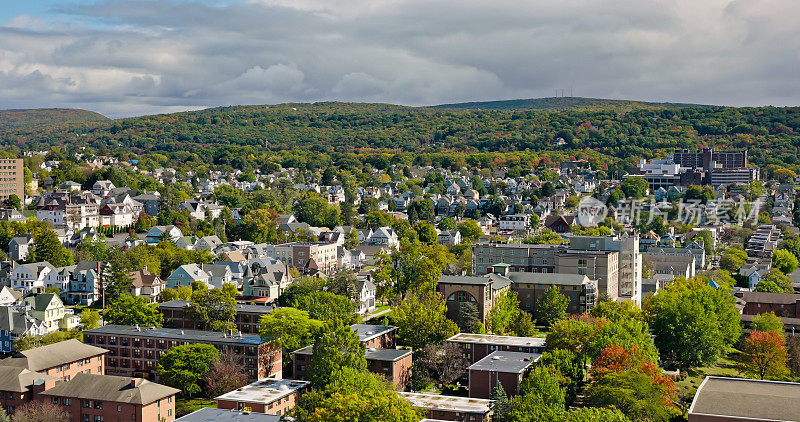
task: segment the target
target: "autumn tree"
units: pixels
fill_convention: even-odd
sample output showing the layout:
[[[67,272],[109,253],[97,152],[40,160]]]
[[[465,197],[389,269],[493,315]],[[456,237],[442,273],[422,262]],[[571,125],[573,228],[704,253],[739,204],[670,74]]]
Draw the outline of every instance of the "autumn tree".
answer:
[[[68,422],[71,420],[69,415],[63,407],[53,403],[48,400],[33,400],[15,409],[12,420],[15,422]]]
[[[202,378],[206,396],[211,397],[215,397],[234,390],[248,384],[248,376],[244,369],[246,364],[241,357],[230,353],[221,354],[218,360],[212,362],[209,370]]]
[[[744,373],[763,379],[768,378],[775,378],[779,379],[789,374],[787,350],[783,334],[779,334],[771,331],[766,332],[752,331],[745,340],[741,350],[738,362],[739,370]]]

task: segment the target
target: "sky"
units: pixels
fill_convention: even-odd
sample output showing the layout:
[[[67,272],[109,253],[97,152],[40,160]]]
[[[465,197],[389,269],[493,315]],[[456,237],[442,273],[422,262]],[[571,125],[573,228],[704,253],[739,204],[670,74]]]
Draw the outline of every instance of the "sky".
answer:
[[[146,0],[0,0],[0,109],[61,107],[89,109],[114,118],[230,105],[325,101],[384,102],[411,105],[555,96],[556,91],[583,97],[746,106],[800,104],[800,0]]]

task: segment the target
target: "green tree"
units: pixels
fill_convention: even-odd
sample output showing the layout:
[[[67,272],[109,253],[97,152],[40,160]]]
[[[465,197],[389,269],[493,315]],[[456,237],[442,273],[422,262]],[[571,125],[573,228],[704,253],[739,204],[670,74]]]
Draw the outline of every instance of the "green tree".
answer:
[[[132,326],[137,324],[144,327],[154,326],[161,327],[163,323],[163,314],[160,313],[157,304],[151,304],[146,298],[138,296],[134,297],[128,294],[122,294],[115,300],[107,304],[104,316],[106,323]]]
[[[773,252],[772,257],[772,261],[773,267],[779,270],[785,274],[789,274],[795,271],[798,267],[798,260],[796,256],[788,250],[782,249],[778,249]]]
[[[356,333],[347,326],[338,321],[334,321],[323,329],[316,337],[314,342],[311,363],[309,370],[309,379],[315,388],[324,388],[330,383],[332,374],[337,370],[344,368],[351,368],[360,372],[366,371],[367,365],[365,357],[365,349]]]
[[[505,391],[504,390],[501,383],[497,383],[497,385],[492,389],[490,398],[493,402],[493,415],[492,420],[495,422],[513,422],[510,418],[511,407],[510,402]]]
[[[524,240],[524,243],[529,244],[559,244],[564,243],[564,239],[560,235],[549,229],[545,228],[539,233],[535,235]]]
[[[409,402],[399,397],[383,379],[378,375],[360,372],[352,368],[344,367],[335,369],[330,376],[330,381],[324,388],[312,391],[302,396],[298,405],[293,408],[289,414],[297,420],[307,422],[328,422],[332,421],[365,422],[381,422],[386,421],[409,422],[416,422],[423,416],[421,412],[411,407]]]
[[[17,210],[21,209],[22,204],[20,199],[16,194],[12,194],[4,201],[6,206],[10,208],[17,209]]]
[[[99,327],[100,313],[96,310],[86,308],[81,311],[80,316],[80,320],[81,324],[85,330],[91,329]]]
[[[757,291],[779,293],[789,293],[793,292],[793,287],[791,279],[775,267],[766,272],[762,277],[755,290]]]
[[[485,333],[485,328],[480,319],[480,314],[476,304],[471,302],[461,302],[459,305],[459,313],[456,322],[461,332],[472,333]]]
[[[544,325],[551,326],[558,321],[562,319],[566,316],[566,311],[569,303],[569,299],[559,291],[556,286],[551,286],[551,288],[547,289],[540,300],[537,303],[537,308],[536,312],[537,320]]]
[[[46,261],[56,267],[60,267],[69,266],[74,264],[74,259],[72,253],[61,244],[55,232],[51,229],[45,227],[33,236],[33,244],[28,256],[28,261],[33,262],[37,262]]]
[[[307,194],[299,199],[294,208],[295,214],[299,221],[307,223],[312,226],[333,228],[338,224],[339,220],[340,211],[338,207],[331,205],[323,198],[315,194]]]
[[[625,414],[613,407],[609,408],[585,407],[579,409],[571,410],[564,415],[563,422],[584,422],[588,421],[595,422],[629,422],[630,420]]]
[[[440,342],[459,332],[458,327],[454,322],[446,318],[446,305],[440,294],[436,292],[431,293],[425,292],[418,293],[412,292],[393,310],[393,322],[398,328],[399,343],[410,346],[414,349],[421,348],[428,344]]]
[[[441,219],[437,226],[438,229],[443,231],[446,230],[453,230],[457,229],[457,225],[455,220],[453,218],[449,217],[444,217],[446,218]],[[463,238],[463,233],[462,236]]]
[[[511,326],[511,331],[515,336],[528,337],[535,335],[538,331],[532,318],[531,314],[525,311],[520,311]]]
[[[199,323],[199,327],[203,329],[215,331],[225,331],[236,328],[235,322],[236,312],[236,303],[234,297],[230,293],[220,289],[209,289],[193,289],[190,303],[187,309],[187,314],[195,321]]]
[[[493,333],[502,335],[511,334],[512,326],[516,320],[520,312],[519,302],[517,297],[517,293],[510,290],[499,294],[495,299],[495,302],[489,313],[489,325]]]
[[[435,228],[432,224],[425,220],[421,220],[416,224],[415,229],[417,233],[418,237],[421,242],[429,245],[437,243],[438,239],[438,234]]]
[[[437,282],[442,275],[445,268],[450,264],[455,261],[455,257],[444,246],[436,244],[432,245],[425,245],[417,241],[411,241],[403,239],[399,249],[394,249],[389,253],[378,253],[377,258],[378,270],[374,273],[376,284],[380,286],[378,293],[385,297],[406,294],[409,290],[418,289],[433,291]]]
[[[472,219],[467,219],[458,224],[458,230],[461,235],[463,239],[471,241],[477,241],[483,235],[483,231],[476,221]]]
[[[655,344],[664,360],[677,362],[683,368],[713,363],[727,348],[736,342],[740,334],[739,313],[735,307],[735,298],[725,291],[715,289],[700,281],[682,279],[678,279],[657,295],[650,297],[646,302],[644,308],[655,338]]]
[[[536,365],[520,385],[519,394],[512,399],[511,404],[510,420],[517,422],[539,422],[559,420],[565,410],[565,392],[561,385],[558,372],[552,368]]]
[[[309,316],[314,319],[328,322],[336,320],[340,321],[345,324],[353,324],[357,319],[355,312],[355,306],[350,298],[327,291],[317,291],[300,297],[296,302],[297,307],[308,312]]]
[[[309,313],[303,310],[288,308],[279,308],[268,314],[261,317],[259,331],[262,338],[269,339],[273,339],[282,347],[290,352],[306,346],[312,343],[316,335],[324,326],[323,322],[309,317]]]
[[[722,255],[719,263],[721,268],[733,272],[738,272],[741,267],[745,264],[747,257],[746,252],[740,249],[732,248],[728,248]]]
[[[773,332],[783,336],[785,335],[785,328],[780,318],[776,316],[773,312],[769,312],[760,314],[753,318],[751,325],[753,331],[766,332]]]
[[[631,176],[626,178],[621,182],[620,187],[624,194],[629,198],[641,198],[647,195],[649,189],[649,185],[647,181],[641,177],[635,176]]]
[[[183,395],[190,397],[203,391],[202,379],[209,371],[213,363],[219,361],[219,351],[212,345],[196,343],[197,344],[181,345],[172,347],[159,358],[157,369],[162,383],[180,389]]]
[[[552,326],[551,331],[546,338],[546,346],[547,350],[565,349],[574,352],[581,368],[585,367],[585,363],[587,358],[592,341],[598,331],[598,327],[594,324],[574,318],[560,319]]]

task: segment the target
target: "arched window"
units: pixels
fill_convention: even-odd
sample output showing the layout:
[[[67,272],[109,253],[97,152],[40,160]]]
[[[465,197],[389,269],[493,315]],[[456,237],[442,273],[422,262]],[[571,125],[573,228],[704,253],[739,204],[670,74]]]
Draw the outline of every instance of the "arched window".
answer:
[[[476,299],[470,293],[463,291],[457,291],[448,296],[447,301],[468,302],[476,302]]]

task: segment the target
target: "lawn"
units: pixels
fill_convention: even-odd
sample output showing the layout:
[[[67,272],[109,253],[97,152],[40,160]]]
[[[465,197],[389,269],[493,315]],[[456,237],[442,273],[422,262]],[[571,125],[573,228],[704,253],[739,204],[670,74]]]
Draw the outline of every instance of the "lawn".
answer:
[[[675,383],[679,397],[690,402],[695,392],[706,376],[717,376],[738,377],[742,376],[736,368],[735,362],[732,358],[736,352],[735,351],[718,359],[714,365],[702,367],[692,368],[686,371],[686,378]]]
[[[205,407],[216,407],[216,403],[214,400],[203,398],[178,398],[176,401],[176,407],[175,411],[177,415],[182,415],[190,413]]]

